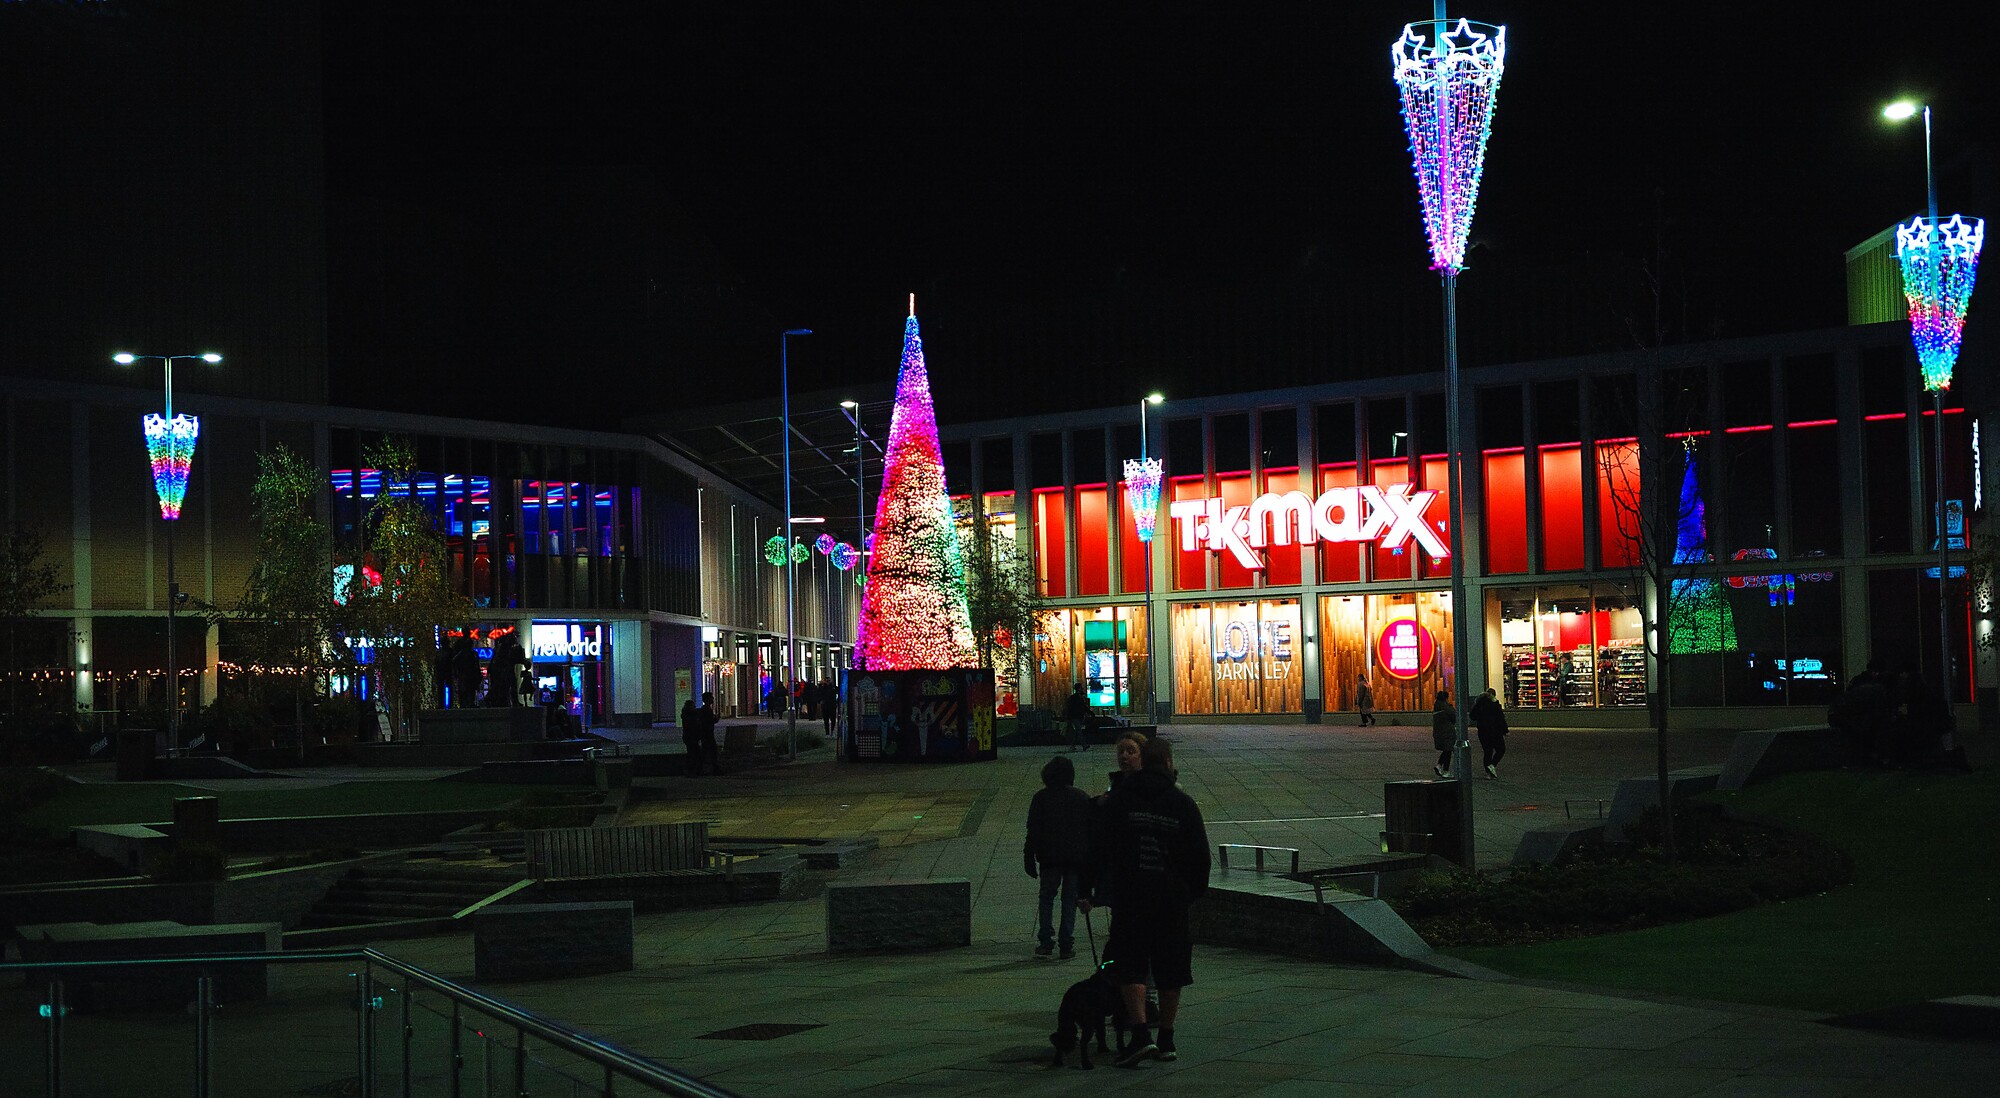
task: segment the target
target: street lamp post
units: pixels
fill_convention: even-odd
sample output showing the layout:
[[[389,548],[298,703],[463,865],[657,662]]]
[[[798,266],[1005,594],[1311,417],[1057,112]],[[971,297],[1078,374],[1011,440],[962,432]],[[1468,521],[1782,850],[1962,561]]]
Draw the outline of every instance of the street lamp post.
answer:
[[[813,334],[807,329],[790,329],[781,334],[781,431],[783,435],[783,505],[785,510],[784,553],[786,604],[786,651],[783,663],[785,672],[796,681],[797,669],[795,646],[795,564],[792,551],[794,541],[793,526],[791,449],[790,442],[788,353],[790,337]],[[786,697],[787,725],[787,754],[789,760],[797,760],[797,706],[791,696]]]
[[[865,489],[865,459],[862,446],[866,437],[860,420],[859,403],[853,400],[840,401],[840,407],[855,429],[857,505],[856,549],[865,551],[868,534],[866,520]],[[858,659],[859,651],[857,645],[854,658]]]
[[[1157,725],[1156,701],[1159,665],[1154,624],[1152,561],[1153,551],[1151,546],[1155,525],[1163,467],[1149,457],[1148,406],[1162,404],[1164,395],[1154,391],[1138,402],[1141,432],[1140,480],[1150,479],[1150,486],[1138,491],[1144,505],[1145,520],[1136,526],[1141,534],[1145,598],[1145,623],[1149,674],[1146,695],[1148,724]],[[1128,471],[1128,482],[1134,479]]]
[[[1452,691],[1457,695],[1454,772],[1458,783],[1462,856],[1467,867],[1474,864],[1466,669],[1469,629],[1464,557],[1456,290],[1456,278],[1463,267],[1491,120],[1504,65],[1506,28],[1446,18],[1443,0],[1434,0],[1433,20],[1408,24],[1392,48],[1392,71],[1399,90],[1433,263],[1443,280],[1447,386],[1446,401],[1453,650]]]
[[[1956,215],[1948,222],[1940,221],[1933,168],[1930,106],[1904,101],[1888,105],[1883,114],[1892,121],[1907,120],[1921,112],[1924,126],[1927,216],[1897,227],[1897,250],[1912,327],[1912,336],[1925,386],[1933,396],[1934,436],[1934,524],[1939,570],[1938,619],[1940,646],[1940,688],[1947,707],[1953,698],[1949,617],[1946,606],[1949,574],[1949,525],[1947,521],[1945,471],[1944,393],[1950,385],[1983,239],[1984,221]]]
[[[199,431],[199,417],[174,414],[172,396],[172,362],[178,359],[197,359],[212,364],[221,363],[222,355],[213,352],[178,355],[151,355],[120,352],[112,360],[125,366],[147,358],[163,363],[163,415],[144,415],[142,422],[161,515],[166,524],[167,569],[167,686],[168,752],[178,752],[179,692],[175,621],[179,593],[175,575],[175,530],[180,514]]]

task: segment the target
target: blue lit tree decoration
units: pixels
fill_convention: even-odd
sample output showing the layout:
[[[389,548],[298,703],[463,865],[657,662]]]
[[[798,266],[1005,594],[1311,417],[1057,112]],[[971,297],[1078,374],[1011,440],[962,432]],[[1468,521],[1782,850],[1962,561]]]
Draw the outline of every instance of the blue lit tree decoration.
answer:
[[[1468,603],[1461,550],[1463,522],[1457,336],[1456,281],[1464,260],[1505,54],[1506,28],[1465,20],[1447,21],[1442,0],[1436,0],[1432,21],[1408,24],[1391,50],[1392,72],[1399,91],[1434,269],[1440,272],[1444,284],[1447,379],[1447,430],[1453,653],[1448,675],[1456,700],[1455,775],[1459,780],[1461,855],[1468,868],[1474,863],[1469,747],[1466,724],[1469,699],[1461,669],[1468,650]]]
[[[1732,612],[1719,580],[1698,577],[1671,580],[1672,609],[1669,625],[1670,652],[1677,654],[1732,652],[1737,646]],[[1701,495],[1694,439],[1688,438],[1685,447],[1685,463],[1679,496],[1673,564],[1694,565],[1713,560],[1708,548],[1704,501]]]

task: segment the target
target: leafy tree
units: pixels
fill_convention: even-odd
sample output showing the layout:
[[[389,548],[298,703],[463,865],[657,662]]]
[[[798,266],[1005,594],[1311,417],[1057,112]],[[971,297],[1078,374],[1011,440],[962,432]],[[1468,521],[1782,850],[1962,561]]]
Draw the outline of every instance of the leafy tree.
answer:
[[[43,558],[45,551],[39,532],[10,524],[0,535],[0,620],[5,622],[7,634],[8,711],[10,724],[17,730],[21,720],[19,689],[21,670],[18,647],[20,626],[46,601],[69,590],[72,585],[59,581],[60,571],[54,563]]]
[[[1025,642],[1036,633],[1052,609],[1040,593],[1031,563],[1015,553],[1012,542],[993,536],[988,518],[975,510],[969,526],[970,543],[964,555],[968,611],[980,668],[995,668],[996,648],[1009,647],[1017,676],[1030,646]]]
[[[315,505],[326,479],[322,471],[282,444],[258,456],[258,475],[252,486],[253,515],[258,525],[258,551],[237,614],[256,625],[250,632],[252,661],[282,682],[293,699],[299,751],[302,756],[307,732],[306,714],[325,681],[324,674],[347,649],[337,642],[337,606],[332,597],[333,557],[329,527],[319,516]]]
[[[368,466],[381,471],[381,488],[367,517],[365,541],[354,561],[358,594],[349,596],[350,629],[374,639],[374,661],[392,727],[405,736],[414,730],[415,715],[431,692],[438,629],[468,622],[474,613],[470,598],[456,591],[446,565],[446,545],[435,516],[416,499],[414,453],[406,441],[389,437],[363,455]],[[379,585],[362,581],[364,567],[380,575]]]

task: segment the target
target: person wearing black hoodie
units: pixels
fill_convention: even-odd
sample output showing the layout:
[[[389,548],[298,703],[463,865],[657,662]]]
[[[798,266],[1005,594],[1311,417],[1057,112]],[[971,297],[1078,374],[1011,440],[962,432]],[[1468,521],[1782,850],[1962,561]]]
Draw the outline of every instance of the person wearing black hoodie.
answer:
[[[1131,1021],[1129,1042],[1116,1062],[1120,1067],[1134,1067],[1146,1059],[1175,1060],[1174,1028],[1183,988],[1192,983],[1188,906],[1208,889],[1211,863],[1204,822],[1195,801],[1175,785],[1171,745],[1157,737],[1146,741],[1141,752],[1142,769],[1119,782],[1103,805],[1092,843],[1091,893],[1099,883],[1107,885],[1114,912],[1104,959],[1123,975],[1122,991]],[[1154,1039],[1146,1014],[1146,974],[1150,971],[1159,993],[1158,1040]]]
[[[1090,796],[1075,786],[1074,765],[1064,756],[1050,758],[1040,772],[1044,788],[1036,793],[1030,804],[1024,848],[1024,868],[1029,878],[1039,877],[1039,943],[1034,952],[1037,957],[1048,958],[1059,944],[1062,961],[1074,958],[1074,929],[1082,876],[1090,851],[1089,839],[1094,809]],[[1054,912],[1059,892],[1061,904],[1060,933],[1056,929]]]

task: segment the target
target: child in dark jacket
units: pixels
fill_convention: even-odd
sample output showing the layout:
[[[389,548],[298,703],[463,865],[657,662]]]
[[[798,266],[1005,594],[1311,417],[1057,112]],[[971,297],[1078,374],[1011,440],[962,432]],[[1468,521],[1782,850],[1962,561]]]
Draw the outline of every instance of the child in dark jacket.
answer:
[[[1041,771],[1044,788],[1036,793],[1030,804],[1024,848],[1024,869],[1031,878],[1039,876],[1039,942],[1034,955],[1047,958],[1060,946],[1060,960],[1074,958],[1073,935],[1082,872],[1089,856],[1093,805],[1088,795],[1074,785],[1074,765],[1064,756],[1051,758]],[[1054,925],[1053,910],[1059,892],[1061,903],[1060,931]]]

